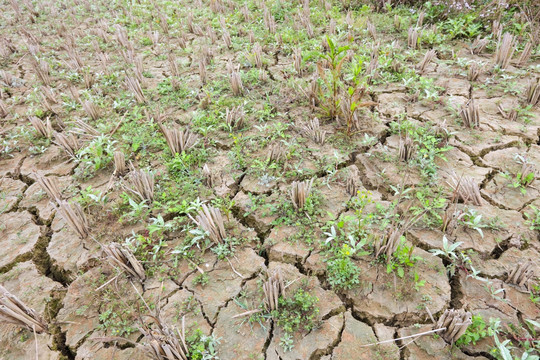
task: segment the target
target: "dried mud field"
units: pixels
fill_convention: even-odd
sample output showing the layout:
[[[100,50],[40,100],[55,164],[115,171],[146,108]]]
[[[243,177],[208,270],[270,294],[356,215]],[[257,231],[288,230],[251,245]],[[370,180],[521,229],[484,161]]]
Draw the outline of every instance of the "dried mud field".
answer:
[[[408,6],[354,1],[312,0],[132,0],[1,0],[0,13],[0,359],[265,359],[269,360],[426,359],[538,359],[540,344],[540,55],[537,27],[526,4],[503,6],[484,1],[468,13],[435,2]]]

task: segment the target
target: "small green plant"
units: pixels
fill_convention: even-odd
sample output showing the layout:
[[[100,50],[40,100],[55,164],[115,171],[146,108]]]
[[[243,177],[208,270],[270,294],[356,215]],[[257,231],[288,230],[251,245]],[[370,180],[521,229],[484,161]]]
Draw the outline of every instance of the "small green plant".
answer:
[[[402,235],[400,244],[397,249],[393,255],[391,260],[387,263],[387,274],[395,271],[400,278],[403,278],[405,274],[405,269],[408,267],[413,267],[418,261],[423,259],[419,256],[413,255],[414,245],[408,246],[404,237]]]
[[[200,284],[200,285],[204,287],[209,281],[209,275],[206,273],[199,273],[193,278],[192,283],[194,285]]]
[[[292,334],[297,331],[304,331],[308,332],[314,329],[317,325],[317,317],[319,310],[316,305],[319,300],[316,296],[310,295],[303,287],[299,287],[293,294],[288,297],[280,296],[278,303],[278,308],[271,312],[272,317],[283,330],[286,335],[283,342],[288,350],[292,349]]]
[[[463,335],[455,342],[458,347],[466,346],[470,344],[476,345],[477,342],[484,338],[488,336],[488,328],[484,320],[481,315],[472,315],[472,323],[467,329]]]
[[[217,347],[220,343],[220,339],[216,338],[212,335],[208,336],[203,333],[199,328],[195,331],[186,338],[189,349],[190,360],[215,360],[219,359],[217,351]]]

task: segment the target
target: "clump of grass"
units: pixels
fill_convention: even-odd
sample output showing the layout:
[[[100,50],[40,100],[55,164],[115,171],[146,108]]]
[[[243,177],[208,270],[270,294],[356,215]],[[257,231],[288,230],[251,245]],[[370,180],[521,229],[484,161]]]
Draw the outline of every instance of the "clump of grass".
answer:
[[[124,271],[131,277],[137,279],[141,282],[145,281],[146,275],[144,269],[142,265],[131,251],[131,250],[116,243],[113,243],[103,246],[103,251],[106,255],[108,260],[113,264],[117,266]]]
[[[465,104],[461,106],[460,113],[461,118],[465,127],[470,128],[475,128],[479,127],[480,123],[479,116],[479,107],[475,103],[473,98]]]
[[[290,195],[291,199],[293,205],[296,210],[303,210],[306,200],[309,196],[311,191],[314,179],[309,180],[301,181],[294,181],[291,185]]]
[[[511,272],[507,276],[506,282],[520,286],[528,286],[529,280],[533,279],[535,275],[532,261],[528,261],[523,263],[518,263]]]
[[[453,344],[466,332],[468,326],[472,324],[472,314],[462,309],[457,310],[455,309],[447,309],[439,319],[436,325],[435,324],[435,329],[446,328],[438,334],[448,343]]]
[[[49,333],[48,325],[42,317],[33,309],[26,305],[14,295],[10,293],[7,289],[0,285],[0,323],[10,323],[28,329],[37,333]]]
[[[506,69],[510,63],[511,59],[515,50],[514,41],[514,37],[509,33],[505,33],[502,38],[499,40],[495,54],[495,64],[501,69]]]
[[[56,203],[58,204],[57,210],[66,222],[78,235],[82,239],[86,239],[89,235],[90,231],[88,221],[79,203],[70,203],[64,200],[60,200]]]
[[[198,138],[196,134],[192,133],[189,129],[181,130],[175,128],[173,129],[168,129],[160,123],[160,128],[173,155],[177,154],[181,154],[186,151],[190,149],[197,144]]]

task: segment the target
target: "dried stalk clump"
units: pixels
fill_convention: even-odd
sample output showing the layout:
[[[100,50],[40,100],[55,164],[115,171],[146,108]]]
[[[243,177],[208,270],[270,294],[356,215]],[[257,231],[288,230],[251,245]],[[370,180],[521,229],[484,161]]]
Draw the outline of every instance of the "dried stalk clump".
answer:
[[[131,169],[129,176],[128,181],[129,186],[127,188],[131,193],[137,196],[140,200],[149,202],[150,204],[153,202],[154,194],[154,187],[155,181],[153,172],[140,170]]]
[[[86,217],[81,207],[78,203],[70,203],[64,200],[60,200],[58,203],[58,211],[62,217],[71,228],[78,234],[81,239],[87,238],[90,232],[88,222]]]
[[[173,157],[176,153],[181,154],[195,146],[198,141],[197,135],[193,133],[187,128],[183,131],[175,128],[173,129],[168,129],[160,124],[160,128],[173,155]]]
[[[254,44],[253,49],[253,53],[256,67],[258,68],[262,68],[263,67],[262,52],[262,48],[261,46],[258,42]]]
[[[399,15],[395,14],[393,23],[394,25],[395,30],[397,31],[401,30],[401,17]]]
[[[320,127],[319,119],[317,118],[313,118],[315,119],[310,120],[307,124],[303,125],[301,129],[302,133],[304,134],[316,143],[320,145],[324,145],[326,135],[326,131],[322,130]]]
[[[51,123],[49,118],[48,117],[45,123],[40,119],[34,116],[30,116],[29,119],[32,125],[36,130],[39,136],[45,138],[51,138],[53,130],[52,127]]]
[[[503,117],[504,118],[510,121],[517,121],[518,113],[517,109],[515,108],[511,109],[510,111],[506,111],[502,106],[501,104],[498,104],[497,108],[499,112]]]
[[[143,266],[131,251],[131,250],[127,248],[116,243],[111,243],[111,244],[103,246],[103,250],[107,257],[112,263],[128,273],[129,276],[137,279],[142,282],[145,280],[146,276]]]
[[[70,133],[68,135],[64,135],[63,133],[56,132],[55,135],[56,144],[63,148],[71,157],[75,158],[76,154],[79,149],[79,143],[77,139],[74,134]]]
[[[137,103],[142,104],[146,102],[146,99],[139,81],[137,78],[126,76],[125,82],[127,87],[134,95],[137,102]]]
[[[527,286],[529,281],[535,276],[534,271],[533,264],[530,260],[526,262],[517,264],[514,268],[508,275],[506,282],[512,284],[520,286]]]
[[[413,140],[407,136],[406,136],[404,140],[400,138],[399,149],[399,157],[400,161],[407,162],[412,158],[415,152],[415,144]]]
[[[226,115],[225,117],[226,123],[230,129],[237,129],[241,128],[244,124],[244,117],[245,115],[243,106],[239,105],[239,106],[231,108],[227,108],[226,111]]]
[[[356,179],[358,176],[358,171],[350,171],[347,176],[346,183],[346,192],[351,196],[355,196],[357,193],[357,186]]]
[[[9,112],[7,106],[3,101],[4,100],[0,99],[0,118],[3,118],[7,116]]]
[[[233,94],[236,96],[238,96],[243,94],[243,86],[239,70],[239,65],[236,70],[232,70],[230,73],[229,78]]]
[[[275,144],[270,145],[268,154],[267,159],[268,163],[277,162],[279,162],[285,155],[286,150],[282,144],[280,143],[273,143]]]
[[[420,35],[416,27],[410,27],[408,31],[408,41],[407,43],[409,48],[414,50],[417,48],[419,40]]]
[[[203,181],[206,186],[210,188],[214,188],[212,187],[214,186],[212,173],[208,165],[209,164],[204,164],[202,171],[204,177]]]
[[[438,334],[448,343],[453,344],[464,334],[470,324],[472,324],[472,314],[462,309],[457,310],[453,309],[447,309],[439,319],[436,325],[435,329],[447,328]]]
[[[523,50],[518,59],[517,64],[521,66],[525,65],[528,61],[531,55],[532,51],[532,44],[529,40],[529,42],[527,42]]]
[[[93,127],[89,125],[89,124],[82,120],[78,120],[74,123],[77,127],[72,129],[71,132],[84,137],[89,138],[100,136],[100,133]]]
[[[476,81],[478,78],[480,74],[480,68],[479,68],[477,63],[474,62],[469,65],[469,67],[467,77],[469,81]]]
[[[478,55],[482,53],[485,49],[489,43],[489,39],[477,37],[470,47],[471,54],[476,55]]]
[[[114,157],[114,165],[115,169],[114,171],[114,175],[119,176],[123,176],[128,172],[128,168],[127,167],[124,153],[121,151],[115,151],[113,155]]]
[[[418,71],[422,74],[424,73],[426,69],[428,64],[436,57],[436,52],[433,48],[432,50],[427,51],[423,59],[417,66]]]
[[[295,48],[293,51],[293,62],[295,70],[297,73],[297,74],[301,76],[302,74],[302,53],[300,48]]]
[[[58,203],[63,199],[60,191],[57,184],[57,177],[46,177],[38,173],[35,174],[38,183],[42,189],[49,197],[50,201]]]
[[[263,289],[265,296],[264,303],[267,311],[271,312],[278,309],[278,301],[280,296],[284,293],[285,287],[284,283],[280,269],[278,269],[272,273],[274,274],[268,274],[268,279],[263,285]]]
[[[514,37],[509,33],[505,33],[500,41],[498,42],[495,59],[495,64],[501,69],[506,69],[510,63],[512,57],[515,50],[514,43]]]
[[[372,38],[374,40],[376,40],[377,36],[377,34],[376,29],[374,24],[369,21],[367,23],[367,30],[369,34]]]
[[[99,109],[97,105],[91,101],[87,100],[86,100],[84,101],[83,101],[81,105],[82,105],[83,109],[91,119],[95,121],[99,119],[100,115]]]
[[[48,86],[52,85],[51,84],[50,73],[50,68],[49,64],[45,61],[43,60],[39,60],[33,57],[30,58],[31,67],[32,66],[35,73],[39,78],[43,84],[43,85]]]
[[[479,118],[479,107],[475,104],[474,99],[470,99],[466,104],[462,105],[460,111],[460,115],[465,127],[470,128],[474,128],[479,127],[480,123]]]
[[[295,181],[291,184],[291,188],[290,195],[293,205],[295,209],[300,210],[304,207],[306,200],[309,196],[312,188],[314,178],[310,180],[300,181]]]
[[[529,82],[529,83],[526,90],[526,100],[527,104],[534,106],[538,104],[540,101],[540,78],[537,78],[533,81]]]
[[[223,243],[227,236],[226,235],[223,218],[220,210],[211,206],[206,206],[204,203],[201,210],[198,213],[194,219],[189,215],[192,220],[198,226],[203,230],[208,233],[209,238],[216,244],[220,244]]]
[[[156,326],[153,329],[146,325],[139,327],[139,329],[144,336],[143,345],[138,345],[152,360],[189,360],[190,358],[189,349],[186,343],[185,336],[185,331],[184,318],[182,318],[182,330],[180,331],[177,329],[174,330],[170,328],[162,321],[158,309],[158,313],[152,317]]]
[[[482,199],[479,186],[472,177],[458,177],[454,172],[450,177],[451,182],[446,182],[450,186],[457,196],[457,198],[465,203],[472,203],[473,205],[480,206],[482,205]]]
[[[7,323],[14,324],[21,327],[26,328],[37,333],[48,333],[48,325],[42,317],[33,309],[27,306],[14,295],[10,293],[7,289],[0,285],[0,323]]]
[[[423,216],[425,212],[423,212],[415,216],[406,218],[400,225],[396,219],[389,228],[386,235],[382,236],[379,241],[375,242],[375,256],[378,257],[383,254],[385,254],[387,263],[391,261],[393,255],[398,248],[402,236]]]

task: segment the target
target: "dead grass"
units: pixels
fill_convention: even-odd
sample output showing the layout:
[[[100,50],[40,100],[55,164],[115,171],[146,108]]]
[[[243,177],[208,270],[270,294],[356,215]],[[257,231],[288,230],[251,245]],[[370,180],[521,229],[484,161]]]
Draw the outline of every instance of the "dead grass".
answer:
[[[198,213],[195,218],[189,216],[196,225],[203,230],[208,233],[209,238],[216,244],[220,244],[223,243],[227,236],[226,235],[223,218],[220,210],[217,208],[203,204],[201,209]]]
[[[85,239],[89,236],[90,232],[89,225],[88,221],[81,207],[78,203],[70,203],[64,200],[58,200],[57,203],[57,210],[62,217],[66,222],[71,229],[76,232],[81,239]]]
[[[310,180],[300,181],[295,181],[291,184],[290,197],[294,208],[298,210],[303,210],[306,200],[309,196],[311,191],[314,179]]]
[[[7,289],[0,285],[0,323],[10,323],[37,333],[48,333],[48,325],[40,315],[34,310],[26,305],[14,295],[10,293]]]
[[[144,269],[142,265],[131,251],[127,248],[116,243],[112,243],[107,245],[103,246],[103,251],[106,255],[108,260],[113,264],[117,266],[124,271],[131,277],[136,279],[142,283],[146,279],[146,275]]]
[[[454,344],[465,332],[470,324],[472,324],[472,314],[462,309],[457,310],[453,309],[447,309],[439,319],[435,327],[436,329],[447,328],[438,334],[449,344]]]

